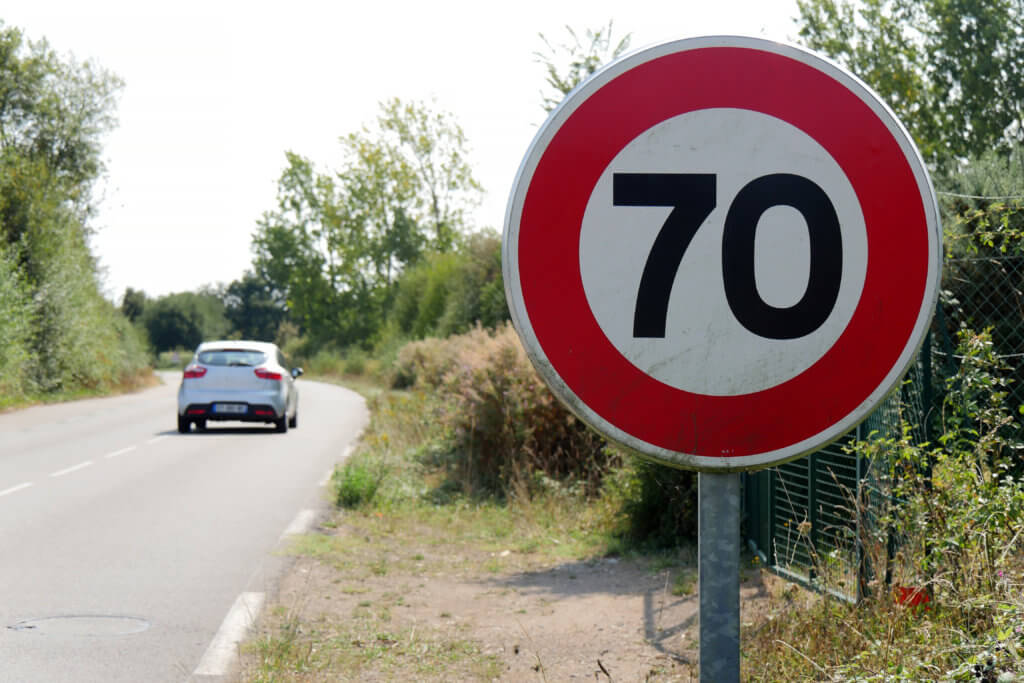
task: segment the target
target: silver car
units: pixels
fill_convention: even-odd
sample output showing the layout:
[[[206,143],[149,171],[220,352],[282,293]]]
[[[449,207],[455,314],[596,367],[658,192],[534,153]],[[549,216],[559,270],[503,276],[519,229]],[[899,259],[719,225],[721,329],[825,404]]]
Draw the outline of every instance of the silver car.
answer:
[[[178,394],[177,425],[179,433],[187,433],[194,424],[198,430],[204,430],[208,421],[236,421],[274,423],[277,432],[287,432],[289,427],[297,428],[298,393],[294,380],[304,373],[301,368],[289,368],[281,351],[275,344],[252,341],[212,341],[200,344],[191,361],[184,371]]]

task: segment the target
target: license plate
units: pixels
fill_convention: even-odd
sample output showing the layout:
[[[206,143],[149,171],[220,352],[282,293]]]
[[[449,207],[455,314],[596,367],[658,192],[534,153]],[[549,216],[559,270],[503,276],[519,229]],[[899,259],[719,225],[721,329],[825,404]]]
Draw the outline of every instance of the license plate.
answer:
[[[247,412],[247,404],[225,403],[220,403],[218,404],[214,404],[213,408],[213,412],[220,414],[243,414]]]

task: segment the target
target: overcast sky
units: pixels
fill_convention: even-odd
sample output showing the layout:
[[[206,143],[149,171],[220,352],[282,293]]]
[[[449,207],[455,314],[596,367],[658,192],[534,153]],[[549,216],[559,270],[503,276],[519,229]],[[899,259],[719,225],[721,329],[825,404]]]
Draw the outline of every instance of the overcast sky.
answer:
[[[545,115],[540,105],[545,73],[533,53],[543,48],[538,32],[557,43],[567,39],[566,24],[581,32],[613,22],[616,38],[631,32],[633,49],[674,38],[727,33],[786,40],[795,36],[795,0],[720,0],[710,3],[685,0],[522,0],[512,3],[462,2],[261,2],[177,0],[173,3],[101,0],[31,0],[0,9],[0,19],[36,39],[45,37],[57,52],[95,61],[126,81],[118,106],[119,127],[105,139],[106,179],[102,182],[94,250],[104,269],[106,295],[117,302],[127,286],[154,296],[237,279],[251,262],[250,241],[258,217],[273,206],[286,149],[310,157],[324,168],[339,165],[341,137],[376,119],[379,102],[392,97],[429,102],[432,108],[452,113],[469,137],[472,167],[487,193],[474,223],[500,230],[508,194],[520,162]]]

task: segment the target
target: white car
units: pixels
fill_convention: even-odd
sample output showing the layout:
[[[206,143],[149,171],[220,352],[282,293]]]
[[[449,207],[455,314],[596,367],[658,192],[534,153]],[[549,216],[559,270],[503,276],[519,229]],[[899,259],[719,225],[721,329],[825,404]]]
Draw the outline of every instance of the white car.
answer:
[[[294,380],[304,373],[301,368],[289,368],[281,350],[275,344],[252,341],[229,341],[205,342],[199,345],[191,361],[184,371],[178,394],[177,425],[179,433],[188,433],[193,423],[199,431],[204,430],[208,421],[238,421],[272,423],[278,432],[287,432],[289,427],[297,427],[298,393]]]

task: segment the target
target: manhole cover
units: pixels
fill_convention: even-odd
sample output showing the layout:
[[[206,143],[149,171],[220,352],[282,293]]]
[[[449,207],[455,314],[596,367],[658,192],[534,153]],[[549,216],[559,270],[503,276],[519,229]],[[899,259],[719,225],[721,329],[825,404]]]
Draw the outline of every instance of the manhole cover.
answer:
[[[135,617],[111,615],[65,615],[24,620],[8,627],[14,631],[47,635],[82,636],[114,636],[140,633],[148,629],[150,624],[147,620]]]

